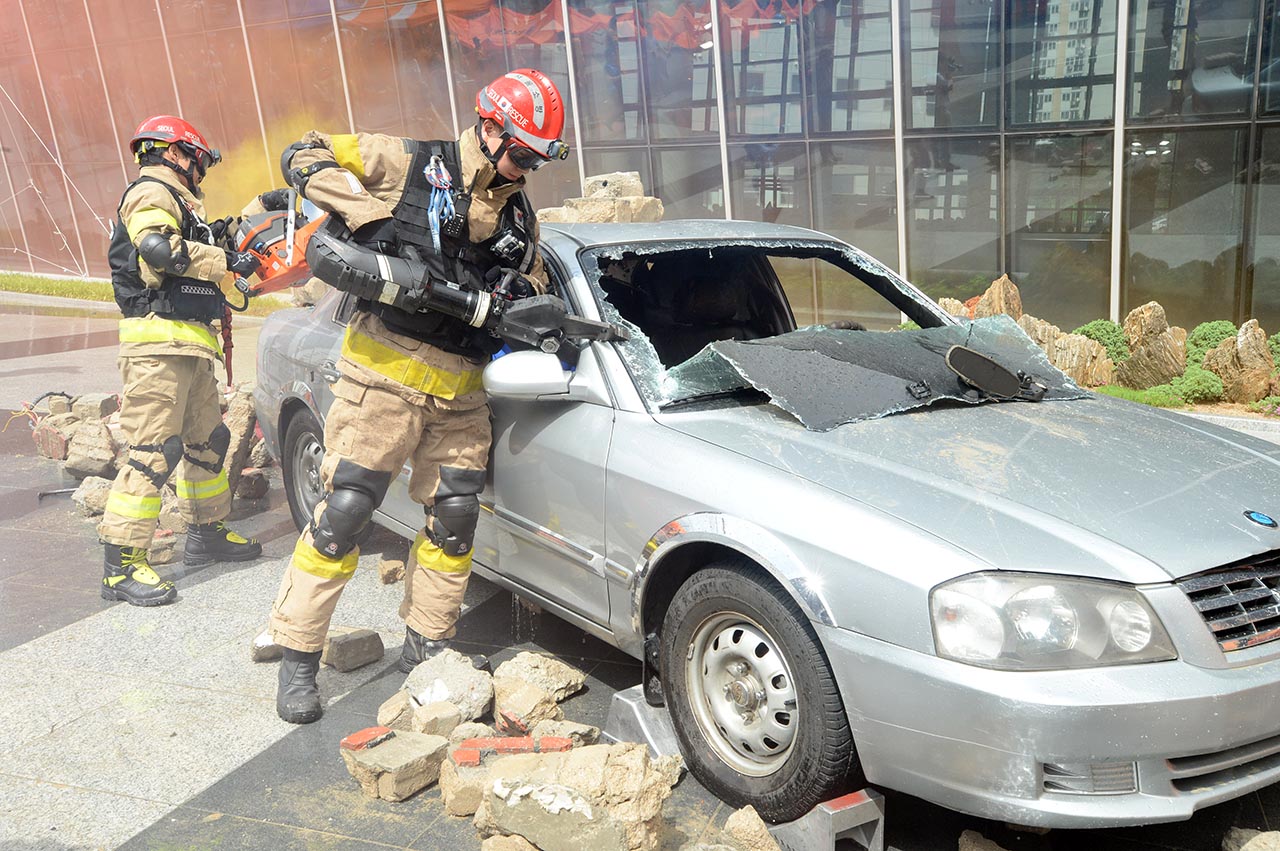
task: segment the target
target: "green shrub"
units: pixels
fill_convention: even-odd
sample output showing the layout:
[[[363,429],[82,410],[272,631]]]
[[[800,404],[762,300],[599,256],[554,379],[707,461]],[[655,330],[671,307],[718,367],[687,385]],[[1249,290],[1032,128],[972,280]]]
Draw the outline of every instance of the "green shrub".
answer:
[[[1256,413],[1260,413],[1270,416],[1280,416],[1280,396],[1273,395],[1248,404],[1248,409]]]
[[[1185,407],[1185,402],[1170,385],[1162,385],[1145,390],[1134,390],[1117,385],[1107,385],[1094,388],[1096,392],[1110,396],[1162,408],[1176,408]]]
[[[1187,403],[1204,403],[1221,401],[1224,391],[1224,386],[1219,376],[1198,366],[1189,365],[1184,375],[1173,378],[1169,386]]]
[[[1110,359],[1117,365],[1130,358],[1130,352],[1121,326],[1108,319],[1096,319],[1076,329],[1072,333],[1082,335],[1099,343],[1104,346]]]
[[[1188,336],[1186,343],[1187,355],[1187,363],[1189,367],[1201,367],[1206,353],[1237,333],[1236,325],[1227,320],[1216,320],[1202,323],[1196,326]]]
[[[1273,360],[1277,367],[1280,367],[1280,332],[1268,338],[1267,344],[1272,356]]]
[[[920,330],[921,328],[918,324],[913,321],[908,320],[899,324],[894,327],[894,330],[899,331],[907,331]]]

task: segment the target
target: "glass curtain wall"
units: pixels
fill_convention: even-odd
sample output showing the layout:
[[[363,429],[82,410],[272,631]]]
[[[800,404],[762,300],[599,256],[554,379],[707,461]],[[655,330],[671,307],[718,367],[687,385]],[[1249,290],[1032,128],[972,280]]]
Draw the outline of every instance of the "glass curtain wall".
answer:
[[[565,136],[576,149],[570,162],[539,173],[530,186],[535,206],[553,206],[579,193],[579,172],[636,171],[673,218],[737,218],[818,228],[848,240],[937,296],[971,298],[1005,272],[1022,288],[1026,310],[1065,328],[1159,299],[1175,324],[1252,316],[1280,326],[1280,45],[1276,0],[165,0],[140,4],[114,0],[15,0],[0,28],[0,266],[23,271],[103,275],[108,225],[124,184],[135,173],[124,143],[142,117],[178,113],[202,129],[226,156],[206,187],[210,215],[234,213],[256,192],[279,184],[278,151],[310,128],[449,139],[473,126],[476,89],[505,70],[533,65],[557,79],[572,115]],[[874,325],[894,318],[865,315],[866,305],[838,303],[808,263],[786,270],[786,283],[801,319],[856,318]]]

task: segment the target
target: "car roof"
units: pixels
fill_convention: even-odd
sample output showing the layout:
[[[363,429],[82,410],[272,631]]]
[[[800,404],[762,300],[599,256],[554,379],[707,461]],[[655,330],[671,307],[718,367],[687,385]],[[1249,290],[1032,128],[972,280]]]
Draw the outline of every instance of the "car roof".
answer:
[[[715,219],[678,219],[647,223],[539,223],[543,233],[556,232],[571,239],[586,248],[630,243],[743,240],[779,240],[828,241],[840,244],[839,240],[828,234],[796,226],[748,221]]]

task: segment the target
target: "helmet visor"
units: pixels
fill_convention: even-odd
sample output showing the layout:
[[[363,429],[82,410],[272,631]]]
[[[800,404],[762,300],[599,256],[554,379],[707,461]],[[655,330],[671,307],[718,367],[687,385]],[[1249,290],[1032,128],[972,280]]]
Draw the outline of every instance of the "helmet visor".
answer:
[[[534,171],[551,162],[529,148],[518,144],[511,144],[506,150],[513,164],[521,170]]]

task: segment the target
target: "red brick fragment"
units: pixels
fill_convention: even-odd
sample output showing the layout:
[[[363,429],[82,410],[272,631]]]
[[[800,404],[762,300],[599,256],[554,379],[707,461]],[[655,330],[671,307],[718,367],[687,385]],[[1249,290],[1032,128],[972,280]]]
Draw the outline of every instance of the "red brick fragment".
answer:
[[[506,710],[503,710],[495,714],[495,726],[499,732],[510,734],[523,735],[529,732],[529,725],[524,720],[514,713]]]
[[[497,739],[495,749],[499,754],[532,753],[537,749],[534,740],[530,737],[507,737]]]
[[[387,727],[381,726],[374,726],[354,733],[341,740],[339,749],[354,751],[359,751],[374,747],[395,736],[394,731]]]
[[[480,750],[469,748],[458,748],[453,753],[452,758],[455,765],[463,767],[471,767],[480,766],[482,759],[482,754]]]
[[[548,736],[543,736],[538,739],[536,745],[538,752],[544,753],[570,751],[573,746],[572,740],[566,737]]]
[[[466,749],[473,749],[481,751],[488,750],[496,750],[498,738],[492,737],[466,739],[459,744],[459,748]]]

